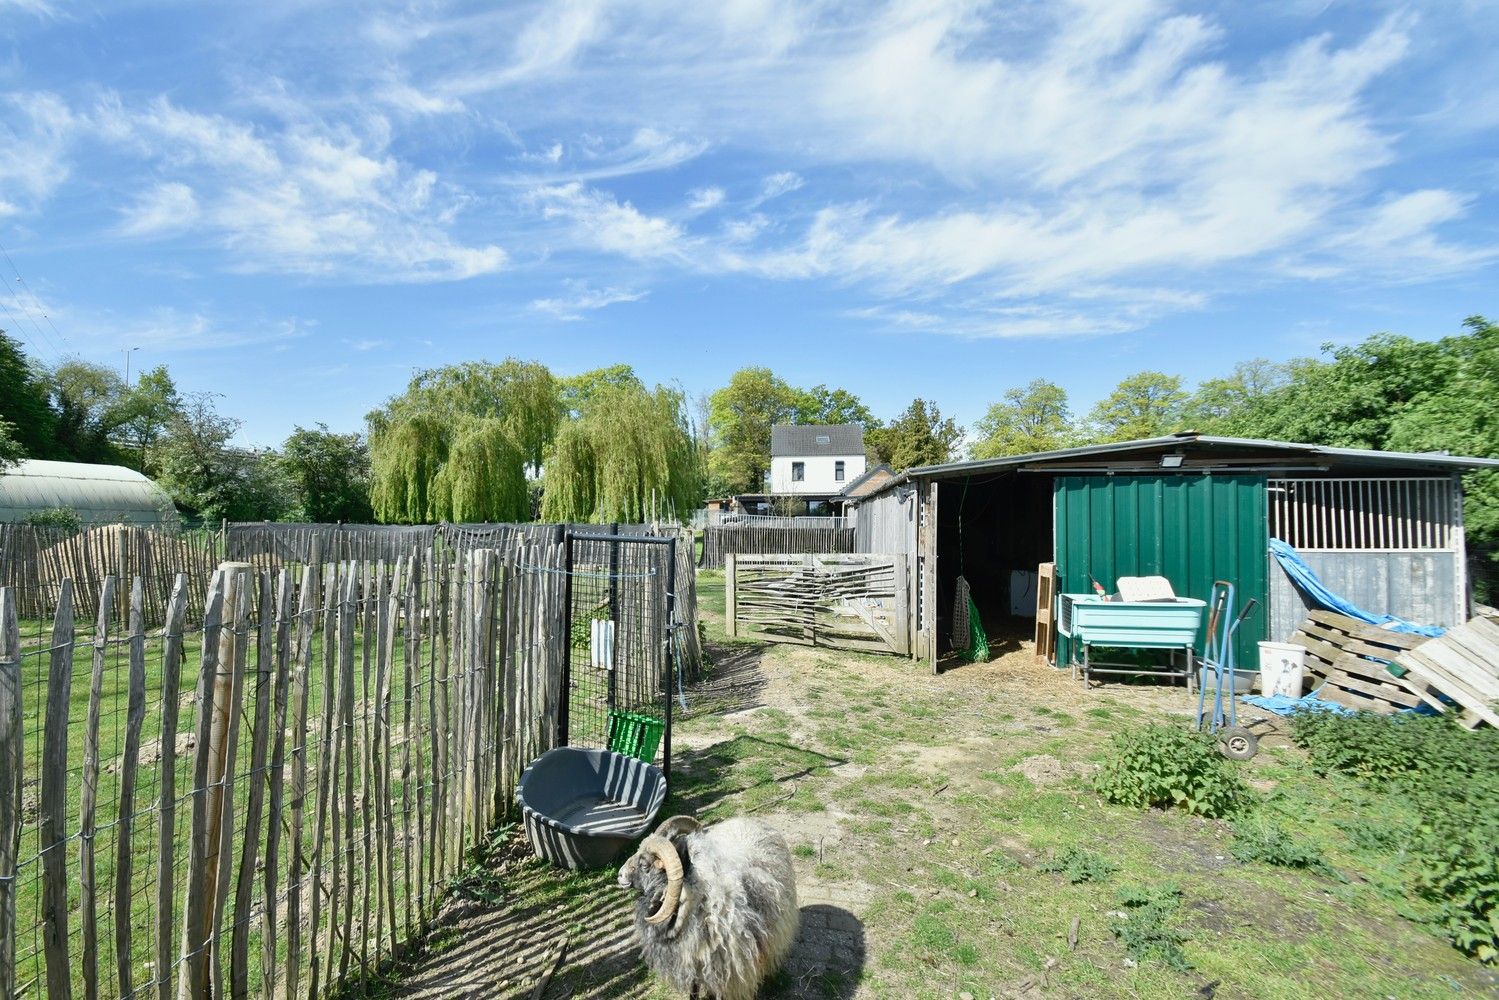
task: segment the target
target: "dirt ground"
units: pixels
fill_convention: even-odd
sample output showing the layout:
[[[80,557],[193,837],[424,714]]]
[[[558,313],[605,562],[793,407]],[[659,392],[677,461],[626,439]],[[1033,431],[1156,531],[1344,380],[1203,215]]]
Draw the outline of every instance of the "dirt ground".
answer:
[[[709,822],[739,813],[760,816],[783,830],[795,853],[803,929],[787,968],[764,989],[765,997],[1407,997],[1499,996],[1494,975],[1407,918],[1376,873],[1362,873],[1314,805],[1320,792],[1275,718],[1254,712],[1240,718],[1261,736],[1262,750],[1244,775],[1272,806],[1325,841],[1343,880],[1235,862],[1228,825],[1172,813],[1130,811],[1103,804],[1088,784],[1120,723],[1193,714],[1197,702],[1181,687],[1111,684],[1086,690],[1066,673],[1038,663],[1024,640],[1000,641],[994,662],[954,665],[938,675],[911,661],[727,640],[710,624],[714,664],[709,680],[688,690],[689,709],[675,730],[672,812],[690,812]],[[413,998],[528,997],[664,998],[670,995],[644,969],[631,946],[630,897],[613,886],[613,872],[566,876],[542,865],[513,837],[493,858],[485,892],[456,897],[439,920],[423,956],[386,995]],[[1179,925],[1191,969],[1129,959],[1114,932],[1123,891],[1165,884],[1181,889]],[[1118,873],[1078,885],[1046,870],[1047,860],[1072,847],[1107,858]]]

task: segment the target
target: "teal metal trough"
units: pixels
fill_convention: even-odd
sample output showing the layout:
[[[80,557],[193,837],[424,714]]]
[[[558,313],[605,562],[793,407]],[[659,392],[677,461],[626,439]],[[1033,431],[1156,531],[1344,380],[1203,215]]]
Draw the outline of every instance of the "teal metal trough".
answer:
[[[1195,644],[1201,627],[1206,601],[1194,598],[1176,598],[1169,600],[1142,602],[1123,602],[1088,593],[1059,594],[1058,633],[1072,639],[1074,676],[1080,666],[1085,683],[1092,674],[1136,674],[1155,673],[1190,681],[1195,653]],[[1133,665],[1093,662],[1091,649],[1095,647],[1139,649],[1161,649],[1173,652],[1171,665],[1164,671],[1145,670]],[[1176,652],[1185,653],[1185,664],[1177,668]]]

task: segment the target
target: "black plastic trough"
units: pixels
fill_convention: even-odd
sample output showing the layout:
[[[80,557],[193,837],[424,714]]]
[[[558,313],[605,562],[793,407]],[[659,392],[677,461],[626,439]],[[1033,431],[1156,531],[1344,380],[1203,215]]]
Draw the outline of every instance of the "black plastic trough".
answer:
[[[664,802],[667,789],[665,777],[658,767],[611,751],[561,747],[544,753],[524,771],[516,794],[527,836],[537,856],[568,869],[600,868],[615,863],[649,830]]]

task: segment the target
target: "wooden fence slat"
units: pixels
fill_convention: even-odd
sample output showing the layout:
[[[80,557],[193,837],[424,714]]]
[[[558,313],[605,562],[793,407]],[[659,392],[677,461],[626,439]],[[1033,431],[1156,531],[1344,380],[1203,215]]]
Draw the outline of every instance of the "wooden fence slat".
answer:
[[[15,995],[15,965],[17,909],[16,880],[20,831],[21,793],[24,770],[23,739],[23,718],[21,702],[21,652],[18,603],[20,596],[14,587],[0,587],[0,997],[9,998]]]
[[[196,701],[195,753],[192,815],[181,957],[187,968],[180,981],[179,1000],[201,1000],[208,995],[207,951],[214,888],[209,869],[212,836],[210,776],[213,770],[212,736],[214,712],[213,705],[219,670],[219,642],[223,628],[227,573],[221,570],[214,573],[206,600]]]
[[[313,615],[317,612],[318,568],[316,558],[304,566],[298,600],[293,658],[294,664],[289,698],[292,717],[292,765],[291,770],[287,920],[287,954],[285,997],[290,1000],[299,996],[302,934],[302,906],[304,893],[303,834],[305,811],[307,769],[308,693],[312,657]]]
[[[413,908],[419,918],[425,916],[421,901],[421,853],[419,843],[416,852],[416,868],[412,862],[412,845],[415,835],[412,822],[412,798],[420,792],[413,788],[413,751],[420,755],[412,726],[420,727],[420,705],[414,691],[420,654],[422,627],[418,610],[421,581],[421,561],[414,549],[408,561],[408,568],[402,600],[405,646],[402,666],[403,676],[401,794],[403,874],[405,882],[404,916],[405,920],[405,936],[409,941],[417,932],[417,925],[413,918]]]
[[[100,767],[99,732],[103,679],[108,652],[109,628],[114,612],[115,575],[104,577],[97,604],[97,616],[92,655],[92,669],[85,720],[79,830],[79,881],[81,937],[81,975],[85,1000],[95,1000],[98,996],[98,919],[96,876],[96,816]],[[75,637],[70,634],[66,641],[73,642]]]
[[[226,962],[223,922],[232,885],[236,819],[235,810],[235,787],[238,776],[238,750],[248,653],[248,628],[253,578],[248,568],[237,568],[233,574],[237,579],[234,609],[227,632],[232,638],[232,657],[229,673],[229,690],[226,704],[227,728],[223,730],[222,744],[215,749],[221,754],[222,766],[218,802],[219,819],[215,883],[209,956],[213,998],[223,998],[225,967],[233,962],[233,935],[229,942],[229,956]],[[216,690],[215,713],[219,709]]]
[[[178,574],[166,607],[163,645],[161,748],[160,752],[157,863],[157,887],[155,931],[155,976],[158,1000],[172,1000],[173,968],[173,926],[175,910],[176,798],[177,736],[180,708],[180,688],[188,578],[186,574]]]
[[[309,939],[313,944],[308,969],[308,1000],[315,1000],[320,986],[319,975],[325,962],[331,966],[334,916],[330,916],[322,947],[317,946],[324,900],[323,869],[324,846],[328,838],[329,814],[335,761],[337,704],[334,681],[339,594],[339,568],[336,562],[330,565],[323,581],[322,629],[320,706],[321,710],[318,745],[317,796],[314,824],[313,854],[310,875]],[[294,994],[288,994],[290,1000],[295,1000]]]
[[[273,742],[268,778],[269,800],[267,808],[265,862],[263,866],[263,891],[261,909],[261,974],[262,994],[266,1000],[271,1000],[277,979],[277,953],[280,943],[277,932],[278,888],[280,869],[280,842],[283,820],[286,720],[291,652],[291,626],[290,615],[292,580],[290,568],[283,567],[278,575],[275,600],[273,714],[272,724]],[[261,629],[265,632],[265,621],[262,613]]]
[[[120,997],[131,997],[135,993],[132,965],[132,909],[133,841],[136,788],[142,725],[144,720],[146,695],[145,690],[145,598],[142,578],[135,576],[130,590],[128,627],[129,631],[128,685],[125,733],[121,752],[116,843],[114,913],[117,980]]]
[[[343,868],[353,868],[355,851],[352,825],[354,814],[354,682],[355,622],[359,612],[356,600],[359,584],[359,569],[357,564],[350,564],[344,605],[341,609],[339,654],[341,739],[343,754],[343,795],[342,812],[344,820]],[[352,955],[353,886],[352,871],[346,884],[340,884],[335,870],[334,901],[337,910],[339,891],[347,897],[342,902],[342,946],[339,964],[339,979],[346,978]],[[335,812],[335,831],[337,827],[337,812]]]
[[[49,1000],[71,1000],[73,971],[69,959],[68,936],[69,892],[65,846],[67,839],[66,825],[68,728],[73,666],[73,582],[65,578],[61,583],[52,633],[42,752],[39,845],[42,852],[42,902],[43,942]]]

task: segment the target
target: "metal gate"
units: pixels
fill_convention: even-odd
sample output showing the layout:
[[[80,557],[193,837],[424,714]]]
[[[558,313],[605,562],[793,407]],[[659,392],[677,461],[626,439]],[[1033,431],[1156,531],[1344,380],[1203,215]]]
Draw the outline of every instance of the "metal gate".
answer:
[[[679,675],[674,642],[676,539],[569,532],[566,537],[565,601],[567,629],[562,698],[559,707],[560,742],[564,745],[610,749],[650,762],[659,760],[664,773],[670,774],[673,687]]]
[[[912,628],[908,584],[908,556],[901,554],[807,554],[799,555],[730,555],[726,561],[726,607],[727,631],[730,636],[747,635],[771,641],[848,650],[909,655]]]

